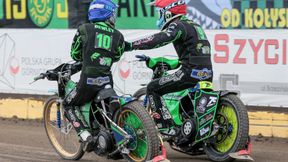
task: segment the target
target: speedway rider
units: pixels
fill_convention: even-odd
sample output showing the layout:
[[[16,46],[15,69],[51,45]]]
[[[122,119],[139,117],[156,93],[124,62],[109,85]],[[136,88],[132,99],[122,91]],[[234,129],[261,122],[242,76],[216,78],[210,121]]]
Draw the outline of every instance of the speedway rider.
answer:
[[[160,96],[168,93],[175,92],[185,89],[194,87],[199,81],[212,81],[213,76],[211,58],[210,59],[211,53],[210,44],[205,33],[199,24],[197,24],[191,20],[188,20],[185,16],[187,12],[186,10],[187,6],[184,0],[157,0],[152,4],[156,6],[159,12],[159,19],[157,22],[157,26],[161,28],[161,32],[133,42],[125,42],[125,51],[155,49],[171,43],[173,43],[175,49],[178,55],[181,68],[173,74],[160,78],[154,80],[149,83],[147,87],[147,93],[152,110],[157,118],[162,117],[159,119],[155,119],[158,127],[161,128],[167,128],[171,125],[173,121],[169,112],[163,103],[164,103]],[[144,60],[149,61],[149,57],[144,56],[137,56]]]
[[[95,142],[90,132],[87,124],[81,115],[77,106],[81,106],[90,101],[95,97],[100,90],[108,87],[112,87],[113,85],[112,75],[110,70],[113,63],[119,60],[123,53],[125,44],[123,35],[119,31],[114,28],[115,24],[117,5],[112,2],[112,0],[94,0],[90,5],[88,13],[89,23],[84,24],[79,27],[73,40],[71,52],[71,57],[76,61],[82,62],[82,69],[80,79],[75,89],[72,90],[65,98],[63,104],[65,108],[65,115],[72,124],[76,130],[81,139],[84,144],[84,151],[92,151]]]

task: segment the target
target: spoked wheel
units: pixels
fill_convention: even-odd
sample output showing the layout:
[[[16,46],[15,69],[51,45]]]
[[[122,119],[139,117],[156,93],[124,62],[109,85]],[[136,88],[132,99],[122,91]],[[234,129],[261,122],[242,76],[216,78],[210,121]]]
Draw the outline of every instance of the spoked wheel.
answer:
[[[127,149],[130,151],[129,154],[123,155],[125,159],[129,161],[142,162],[150,160],[157,156],[159,151],[159,146],[160,146],[156,128],[154,123],[152,119],[146,111],[142,107],[137,100],[133,102],[128,104],[123,107],[121,112],[117,115],[116,122],[122,128],[132,137],[127,145]]]
[[[249,123],[248,118],[247,109],[239,98],[235,95],[227,95],[220,98],[220,101],[217,110],[215,121],[220,127],[219,131],[216,135],[216,143],[212,144],[207,144],[204,148],[207,155],[211,160],[215,161],[224,162],[233,161],[234,159],[229,156],[229,153],[233,153],[238,151],[244,148],[248,140]]]
[[[59,97],[52,97],[46,101],[44,108],[44,114],[43,114],[46,133],[51,144],[56,151],[63,159],[72,160],[77,160],[81,159],[84,154],[84,152],[81,143],[80,143],[76,132],[71,123],[69,123],[67,119],[64,116],[64,111],[62,107],[58,101]]]

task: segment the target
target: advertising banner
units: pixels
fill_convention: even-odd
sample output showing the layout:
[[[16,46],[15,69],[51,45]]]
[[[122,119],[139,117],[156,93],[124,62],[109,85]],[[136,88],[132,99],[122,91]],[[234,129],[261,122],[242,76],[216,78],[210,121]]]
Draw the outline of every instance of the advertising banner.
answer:
[[[69,55],[70,43],[65,42],[71,42],[73,36],[72,31],[62,30],[64,31],[45,30],[47,31],[39,30],[0,30],[0,91],[7,93],[33,93],[37,94],[46,93],[51,89],[57,89],[56,84],[48,82],[43,82],[32,85],[28,84],[32,82],[34,77],[47,70],[57,66],[63,62],[69,60]]]
[[[153,2],[155,0],[113,0],[114,2],[118,4],[119,8],[118,7],[117,17],[118,15],[116,26],[121,29],[156,29],[156,23],[158,16],[158,14],[154,6],[149,5],[149,3]]]
[[[286,30],[236,30],[222,31],[216,30],[218,31],[208,32],[214,50],[213,55],[214,75],[215,85],[219,86],[219,89],[234,89],[240,92],[242,97],[246,104],[253,105],[265,105],[267,106],[284,105],[288,106],[287,100],[288,90],[287,51],[288,46],[287,37],[282,34],[288,31]]]
[[[288,29],[288,0],[189,0],[187,9],[189,18],[200,24],[204,29]],[[76,28],[81,24],[87,22],[87,13],[91,0],[6,0],[0,0],[0,27],[5,28],[52,28],[56,29],[63,28]],[[158,17],[155,7],[149,5],[153,0],[112,0],[119,5],[117,16],[117,27],[121,29],[156,29],[156,21]]]
[[[288,0],[190,0],[188,4],[188,9],[189,17],[207,29],[260,29],[283,28],[288,28]]]
[[[288,94],[288,85],[287,56],[288,42],[287,37],[282,33],[287,33],[287,30],[229,30],[225,31],[215,30],[208,30],[207,34],[212,46],[212,56],[214,71],[214,81],[215,89],[226,89],[238,91],[245,104],[252,105],[277,106],[288,106],[287,98]],[[76,30],[6,30],[0,30],[0,93],[19,93],[46,94],[53,90],[57,89],[56,84],[48,81],[40,81],[30,85],[34,77],[48,69],[52,69],[60,64],[71,60],[69,52],[72,40]],[[115,88],[120,94],[132,94],[144,84],[144,85],[150,82],[152,75],[152,71],[146,67],[145,63],[136,61],[135,54],[145,54],[151,57],[165,56],[171,58],[177,58],[173,45],[169,45],[161,48],[147,51],[136,51],[125,53],[121,60],[113,66],[113,73]],[[126,40],[133,40],[158,31],[154,30],[122,30]],[[74,79],[77,81],[77,74]]]
[[[68,28],[68,17],[69,13],[68,9],[68,0],[46,0],[42,1],[28,0],[0,0],[0,27],[9,28]],[[70,2],[74,0],[69,0]]]
[[[0,0],[0,27],[5,28],[52,28],[56,29],[63,28],[76,28],[80,25],[88,21],[87,13],[89,5],[92,0],[44,0],[40,1],[34,0]],[[157,16],[154,7],[147,4],[154,0],[112,0],[119,5],[117,16],[118,16],[117,25],[118,28],[127,29],[155,29],[157,25],[155,25]]]

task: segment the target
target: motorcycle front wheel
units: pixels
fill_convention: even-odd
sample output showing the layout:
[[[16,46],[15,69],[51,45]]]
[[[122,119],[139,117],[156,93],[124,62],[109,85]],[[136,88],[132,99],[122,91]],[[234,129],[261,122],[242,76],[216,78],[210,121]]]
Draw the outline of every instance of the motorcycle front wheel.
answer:
[[[62,106],[61,105],[57,96],[53,96],[47,100],[44,106],[43,119],[44,117],[44,124],[47,136],[54,149],[63,159],[70,160],[78,160],[82,158],[84,154],[83,148],[80,142],[76,132],[72,125],[64,116],[64,111]]]

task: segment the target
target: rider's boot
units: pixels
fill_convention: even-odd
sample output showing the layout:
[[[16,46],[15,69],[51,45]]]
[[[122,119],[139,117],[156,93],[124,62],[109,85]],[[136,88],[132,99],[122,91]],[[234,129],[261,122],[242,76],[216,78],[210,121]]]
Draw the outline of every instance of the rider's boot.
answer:
[[[162,128],[170,128],[173,124],[172,116],[168,110],[164,101],[159,95],[155,94],[153,95],[149,95],[149,100],[152,110],[152,116],[156,124],[156,125],[159,129]]]
[[[88,132],[89,127],[85,120],[83,118],[79,110],[78,112],[76,108],[77,114],[71,105],[66,107],[65,108],[65,112],[64,114],[65,116],[73,126],[75,129],[78,135],[79,135],[84,146],[83,145],[83,150],[89,152],[93,151],[94,150],[95,140],[89,131]]]

